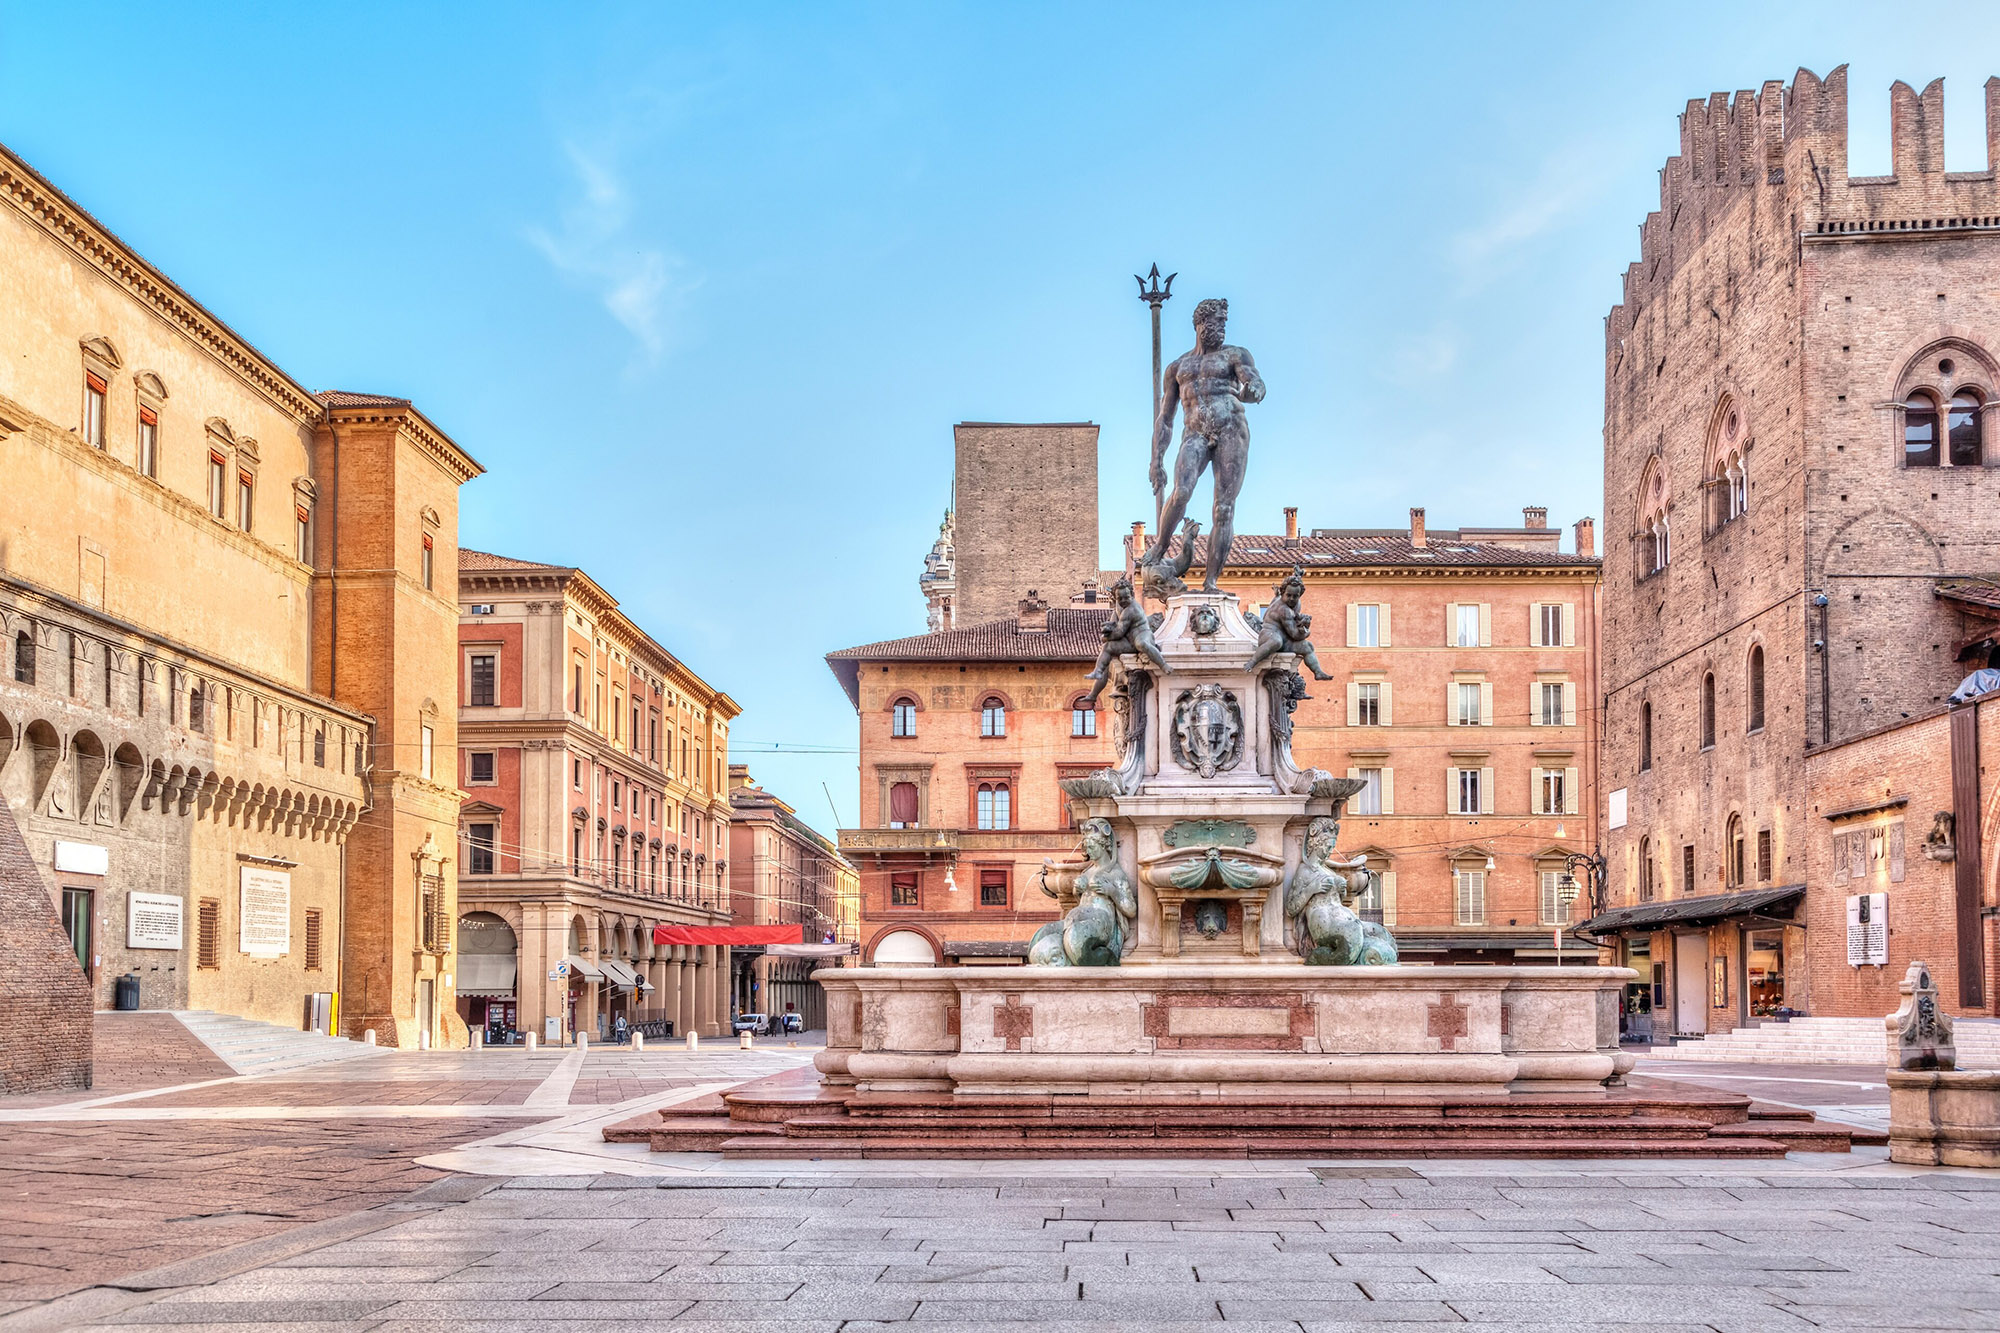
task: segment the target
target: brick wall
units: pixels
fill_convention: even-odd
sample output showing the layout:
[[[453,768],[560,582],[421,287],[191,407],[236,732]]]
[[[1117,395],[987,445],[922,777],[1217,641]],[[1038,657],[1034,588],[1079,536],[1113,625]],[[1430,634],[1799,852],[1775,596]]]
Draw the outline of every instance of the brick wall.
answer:
[[[0,1094],[90,1087],[92,1080],[93,1009],[90,987],[71,949],[47,887],[28,850],[5,798],[0,796]]]
[[[1033,589],[1058,607],[1098,573],[1097,426],[1085,423],[1023,425],[964,422],[955,427],[956,625],[973,625],[1015,614],[1020,599]]]
[[[1950,713],[1938,712],[1821,750],[1808,760],[1812,822],[1807,832],[1809,885],[1806,908],[1809,932],[1822,942],[1811,956],[1813,1013],[1825,1015],[1887,1015],[1899,1005],[1897,987],[1912,960],[1927,962],[1949,1009],[1959,1011],[1958,931],[1953,863],[1926,856],[1926,841],[1940,812],[1953,811]],[[1888,894],[1888,963],[1849,966],[1844,945],[1847,897],[1863,893]],[[2000,756],[2000,701],[1978,704],[1983,787]],[[1982,791],[1982,846],[1990,866],[1996,833],[1991,790]],[[1853,841],[1862,843],[1857,876]],[[1989,939],[1986,955],[1990,972],[1994,953]],[[1986,1009],[1993,1012],[1990,985]]]
[[[1891,91],[1894,177],[1848,178],[1845,69],[1689,103],[1681,119],[1682,151],[1665,165],[1660,208],[1642,224],[1640,254],[1606,323],[1603,793],[1627,796],[1625,827],[1603,830],[1613,904],[1633,901],[1645,854],[1666,897],[1727,888],[1724,849],[1732,819],[1772,835],[1772,863],[1746,875],[1746,887],[1813,881],[1824,794],[1808,783],[1808,754],[1936,710],[1964,670],[1952,658],[1958,616],[1929,594],[1937,575],[1991,570],[2000,559],[2000,517],[1982,499],[2000,455],[2000,301],[1989,296],[2000,257],[2000,190],[1992,173],[1943,173],[1941,84],[1920,95],[1900,83]],[[1901,402],[1917,387],[1949,394],[1969,386],[1983,395],[1986,467],[1904,467]],[[1737,444],[1747,453],[1747,507],[1732,519],[1716,465]],[[1813,988],[1845,967],[1844,924],[1808,937],[1839,964],[1813,967]],[[1764,652],[1765,725],[1748,717],[1749,655]],[[1663,513],[1672,545],[1665,568],[1651,569],[1648,523]],[[1715,735],[1703,734],[1703,681],[1714,676]],[[1652,764],[1641,764],[1642,732],[1650,712]],[[1685,848],[1695,851],[1694,884],[1681,883]],[[1847,1002],[1813,994],[1816,1013]]]

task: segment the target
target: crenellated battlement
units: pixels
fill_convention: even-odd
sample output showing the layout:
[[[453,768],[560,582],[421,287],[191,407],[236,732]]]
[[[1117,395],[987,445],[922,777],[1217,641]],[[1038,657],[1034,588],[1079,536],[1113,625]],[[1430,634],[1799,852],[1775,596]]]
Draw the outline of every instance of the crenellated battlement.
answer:
[[[1972,173],[1945,171],[1942,78],[1934,80],[1920,92],[1900,80],[1890,88],[1892,175],[1854,178],[1848,175],[1847,67],[1842,65],[1823,77],[1800,68],[1789,86],[1772,79],[1755,91],[1719,92],[1688,102],[1680,117],[1681,149],[1661,170],[1661,206],[1641,224],[1640,256],[1625,273],[1623,300],[1609,315],[1615,329],[1677,271],[1724,215],[1755,194],[1768,206],[1760,226],[1778,223],[1809,241],[1931,234],[2000,227],[2000,77],[1985,82],[1986,168]]]

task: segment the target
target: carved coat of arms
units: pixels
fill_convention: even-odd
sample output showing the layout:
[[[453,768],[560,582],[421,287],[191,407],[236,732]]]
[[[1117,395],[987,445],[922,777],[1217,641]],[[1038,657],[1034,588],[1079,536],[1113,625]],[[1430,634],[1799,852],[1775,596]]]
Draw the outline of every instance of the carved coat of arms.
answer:
[[[1172,740],[1175,761],[1206,779],[1233,768],[1241,759],[1243,743],[1243,724],[1240,706],[1234,694],[1211,681],[1182,693],[1176,704]]]

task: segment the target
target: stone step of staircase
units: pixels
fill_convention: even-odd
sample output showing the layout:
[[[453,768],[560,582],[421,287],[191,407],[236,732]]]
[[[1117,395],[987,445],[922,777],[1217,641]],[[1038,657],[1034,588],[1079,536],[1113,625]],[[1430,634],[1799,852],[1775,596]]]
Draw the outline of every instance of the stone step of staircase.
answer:
[[[283,1073],[343,1060],[380,1055],[380,1049],[340,1037],[293,1029],[280,1025],[207,1010],[174,1011],[173,1016],[212,1052],[239,1074]]]
[[[1882,1018],[1804,1017],[1781,1023],[1773,1022],[1655,1047],[1647,1058],[1687,1061],[1770,1063],[1887,1065],[1888,1053]],[[1955,1025],[1954,1036],[1961,1068],[2000,1068],[2000,1021],[1961,1018]]]

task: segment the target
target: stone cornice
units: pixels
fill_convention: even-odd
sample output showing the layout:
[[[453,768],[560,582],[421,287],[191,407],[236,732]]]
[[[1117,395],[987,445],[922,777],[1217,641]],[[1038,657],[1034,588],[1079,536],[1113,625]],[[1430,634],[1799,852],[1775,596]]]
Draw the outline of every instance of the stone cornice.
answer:
[[[9,150],[0,146],[0,195],[31,223],[168,324],[187,335],[248,384],[301,423],[315,423],[323,412],[312,395],[262,354]]]

